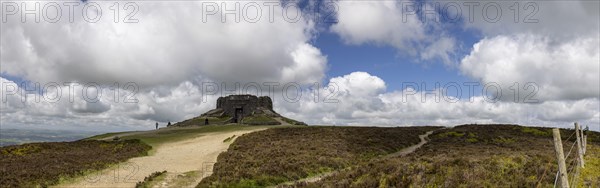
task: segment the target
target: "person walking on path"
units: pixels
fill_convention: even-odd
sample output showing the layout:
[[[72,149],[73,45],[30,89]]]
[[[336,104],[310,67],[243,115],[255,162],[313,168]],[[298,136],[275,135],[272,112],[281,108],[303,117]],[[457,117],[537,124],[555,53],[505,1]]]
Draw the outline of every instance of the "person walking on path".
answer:
[[[158,129],[158,122],[156,122],[155,127],[156,125],[156,129]]]

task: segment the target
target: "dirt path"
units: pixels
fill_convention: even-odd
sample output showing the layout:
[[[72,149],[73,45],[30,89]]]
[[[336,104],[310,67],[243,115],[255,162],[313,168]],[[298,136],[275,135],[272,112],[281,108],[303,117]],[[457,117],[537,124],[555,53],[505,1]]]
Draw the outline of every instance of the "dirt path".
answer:
[[[428,136],[432,134],[435,131],[429,131],[425,133],[427,134],[419,135],[420,141],[419,143],[403,149],[397,152],[387,155],[386,158],[392,157],[405,156],[409,154],[414,152],[417,149],[421,147],[428,142]]]
[[[419,135],[420,141],[419,143],[400,150],[400,151],[385,156],[382,158],[388,158],[393,157],[404,156],[414,152],[415,151],[419,148],[421,147],[428,142],[428,136],[430,135],[435,131],[429,131],[422,135]],[[334,175],[339,172],[346,169],[349,169],[349,167],[347,168],[335,171],[323,173],[318,175],[298,180],[289,182],[282,183],[274,187],[284,187],[304,182],[305,183],[311,183],[319,181],[324,178]]]
[[[226,151],[229,145],[233,141],[225,142],[222,141],[236,134],[236,138],[243,134],[261,130],[263,129],[256,130],[249,130],[228,132],[206,133],[199,137],[187,140],[163,144],[158,147],[153,155],[149,156],[134,158],[108,169],[106,169],[98,173],[88,175],[73,182],[68,182],[56,187],[75,187],[79,188],[84,187],[134,187],[138,181],[143,181],[145,177],[154,172],[166,170],[170,176],[184,175],[184,173],[195,171],[198,175],[194,177],[190,183],[193,188],[201,179],[211,173],[213,164],[216,162],[218,156],[221,152]],[[160,187],[173,187],[181,185],[169,185],[169,182],[164,182],[159,184]],[[173,180],[169,177],[168,180]]]

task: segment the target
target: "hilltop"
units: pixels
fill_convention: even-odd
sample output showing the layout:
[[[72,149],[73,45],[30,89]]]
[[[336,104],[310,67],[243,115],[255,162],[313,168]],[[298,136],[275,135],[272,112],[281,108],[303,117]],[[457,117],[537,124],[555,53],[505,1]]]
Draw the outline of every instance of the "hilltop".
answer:
[[[231,123],[251,125],[307,125],[303,122],[298,121],[282,116],[273,110],[273,103],[270,97],[266,96],[262,96],[258,97],[253,95],[231,95],[224,97],[218,97],[216,104],[216,108],[204,113],[197,117],[174,124],[174,126],[191,126],[214,125],[222,125]]]

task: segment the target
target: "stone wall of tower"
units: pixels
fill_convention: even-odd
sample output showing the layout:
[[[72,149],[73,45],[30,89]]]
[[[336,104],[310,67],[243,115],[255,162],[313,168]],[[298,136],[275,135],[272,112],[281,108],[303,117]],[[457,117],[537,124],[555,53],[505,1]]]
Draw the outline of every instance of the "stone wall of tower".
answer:
[[[225,113],[231,117],[235,116],[235,110],[239,108],[243,109],[243,115],[248,116],[252,114],[258,107],[262,107],[267,109],[272,110],[272,101],[269,96],[264,96],[258,97],[251,95],[231,95],[224,97],[219,97],[217,101],[217,106],[215,107],[222,109]]]

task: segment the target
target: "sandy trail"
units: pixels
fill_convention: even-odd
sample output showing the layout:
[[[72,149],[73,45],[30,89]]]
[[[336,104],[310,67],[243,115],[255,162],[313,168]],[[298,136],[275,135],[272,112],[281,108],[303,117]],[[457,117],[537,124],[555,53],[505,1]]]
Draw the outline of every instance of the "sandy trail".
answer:
[[[195,181],[197,183],[204,177],[211,173],[213,164],[215,163],[219,154],[227,149],[232,142],[224,142],[222,141],[236,134],[236,138],[240,135],[265,129],[259,129],[255,130],[250,130],[226,132],[208,133],[193,139],[163,144],[157,147],[154,155],[134,158],[108,169],[103,170],[98,173],[89,175],[80,179],[57,186],[58,187],[126,187],[130,188],[135,186],[138,181],[143,181],[145,177],[154,172],[166,170],[170,176],[178,175],[191,171],[197,171],[199,174]],[[169,185],[162,183],[162,187],[169,187]]]

